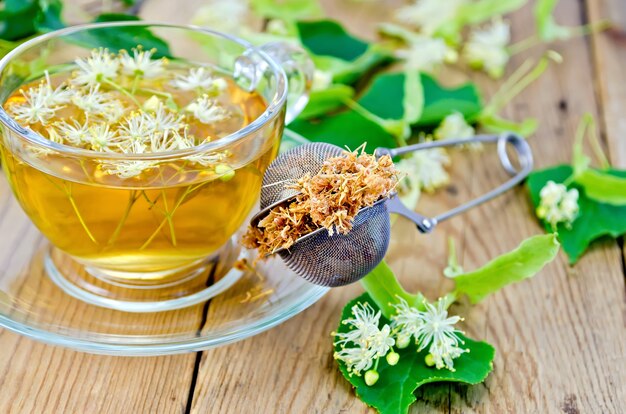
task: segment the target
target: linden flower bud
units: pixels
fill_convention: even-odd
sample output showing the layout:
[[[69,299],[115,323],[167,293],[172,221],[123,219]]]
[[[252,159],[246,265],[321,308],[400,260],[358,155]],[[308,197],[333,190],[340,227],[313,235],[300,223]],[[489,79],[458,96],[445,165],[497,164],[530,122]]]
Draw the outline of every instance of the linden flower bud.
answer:
[[[159,98],[155,95],[153,95],[143,103],[143,109],[147,111],[156,111],[159,107],[159,102],[160,104]]]
[[[435,359],[433,355],[429,353],[429,354],[426,355],[425,360],[425,364],[430,367],[434,366],[435,364]]]
[[[373,370],[370,370],[365,373],[364,378],[366,385],[371,386],[372,386],[378,381],[379,377],[379,375],[377,371]]]
[[[544,220],[549,223],[552,227],[556,227],[559,223],[563,223],[569,229],[577,217],[579,212],[579,207],[578,202],[579,194],[577,189],[568,190],[564,184],[558,184],[553,181],[548,181],[544,187],[540,190],[540,203],[536,210],[537,217]]]
[[[410,335],[403,334],[399,334],[396,340],[396,347],[399,349],[403,349],[409,346],[411,337],[410,338]]]
[[[398,363],[400,356],[398,353],[392,351],[386,356],[386,360],[389,365],[394,366]]]
[[[215,173],[220,176],[220,180],[225,182],[231,180],[235,175],[235,170],[233,169],[229,166],[225,164],[218,164],[215,168]]]

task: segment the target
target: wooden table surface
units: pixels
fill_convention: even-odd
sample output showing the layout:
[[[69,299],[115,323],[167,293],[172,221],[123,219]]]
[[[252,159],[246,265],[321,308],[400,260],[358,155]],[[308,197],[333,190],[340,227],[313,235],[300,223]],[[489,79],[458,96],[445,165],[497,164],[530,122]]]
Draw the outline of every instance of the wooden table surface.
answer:
[[[309,309],[272,330],[239,343],[209,351],[172,356],[141,358],[97,356],[45,345],[0,329],[0,413],[361,413],[368,412],[339,373],[332,358],[330,333],[336,325],[343,305],[362,291],[359,285],[334,290]],[[494,370],[484,384],[474,386],[432,385],[420,392],[411,412],[550,413],[619,413],[626,408],[625,252],[623,240],[598,242],[575,267],[569,267],[563,254],[533,279],[504,289],[466,313],[465,329],[469,336],[491,342],[497,350]],[[515,119],[532,116],[540,120],[538,132],[530,139],[539,168],[568,160],[575,129],[583,113],[590,112],[596,117],[602,141],[615,167],[626,168],[626,8],[622,0],[561,0],[555,17],[563,24],[577,25],[609,17],[617,26],[611,31],[551,46],[564,57],[564,64],[554,65],[505,110],[505,116]],[[442,225],[433,235],[424,236],[395,225],[394,238],[401,241],[387,260],[409,288],[421,290],[434,299],[445,290],[441,272],[446,262],[446,239],[454,237],[465,269],[475,268],[541,230],[533,218],[525,190],[521,188],[484,207]],[[420,200],[420,212],[435,212],[494,186],[502,177],[486,169],[478,154],[454,156],[453,178],[454,188]],[[351,31],[364,37],[374,37],[374,23],[385,18],[400,1],[351,2],[347,0],[323,1],[327,14],[344,22]],[[186,23],[206,0],[146,0],[139,14],[147,19]],[[511,16],[514,40],[524,39],[533,31],[532,10],[528,6]],[[497,84],[478,74],[475,78],[489,95],[497,88]],[[521,63],[525,56],[515,56],[510,69]]]

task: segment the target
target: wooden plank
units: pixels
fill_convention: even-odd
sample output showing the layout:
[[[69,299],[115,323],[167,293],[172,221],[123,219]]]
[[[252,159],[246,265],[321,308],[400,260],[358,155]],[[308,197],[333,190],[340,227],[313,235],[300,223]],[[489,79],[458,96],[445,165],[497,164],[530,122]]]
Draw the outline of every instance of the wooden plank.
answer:
[[[469,335],[493,342],[498,350],[494,372],[485,384],[472,387],[433,386],[418,394],[421,398],[411,412],[438,411],[469,412],[619,412],[623,375],[611,368],[625,361],[620,347],[625,339],[621,317],[624,311],[623,288],[619,250],[611,243],[601,243],[575,268],[569,268],[563,255],[534,280],[511,286],[470,311],[462,306],[456,308],[467,315],[466,328]],[[367,409],[357,401],[332,361],[329,333],[335,328],[342,306],[361,291],[358,286],[334,290],[307,312],[271,331],[237,345],[203,353],[192,408],[197,413],[228,408],[241,413],[264,412],[363,412]],[[441,226],[433,235],[419,236],[408,226],[394,226],[395,245],[388,259],[407,286],[418,287],[434,298],[443,291],[444,280],[439,273],[445,264],[447,235],[457,237],[465,266],[470,269],[515,246],[524,238],[541,231],[532,216],[525,191],[520,189],[486,206]],[[583,38],[557,46],[567,63],[552,68],[508,108],[505,115],[517,119],[535,115],[542,125],[531,141],[539,167],[569,160],[573,133],[582,113],[597,110],[590,81],[592,74],[589,47]],[[459,178],[456,191],[445,192],[420,204],[426,209],[440,210],[470,195],[477,195],[499,183],[505,176],[484,168],[497,165],[494,155],[484,154],[485,162],[475,155],[455,166],[454,172]],[[366,37],[372,37],[373,23],[385,17],[387,2],[355,7],[353,3],[326,1],[325,5],[333,17],[342,20],[354,31]],[[516,40],[528,36],[533,28],[530,9],[526,8],[512,18]],[[558,8],[558,19],[565,23],[578,24],[581,10],[569,2]],[[482,82],[491,93],[495,84],[483,78]],[[517,57],[512,65],[520,64],[524,57]],[[470,182],[462,181],[461,175],[470,176]],[[469,163],[470,175],[464,168]]]
[[[590,21],[598,21],[605,20],[610,21],[613,27],[607,31],[596,33],[591,36],[593,51],[595,77],[594,82],[598,95],[601,119],[602,135],[609,145],[612,164],[620,168],[626,168],[626,118],[625,114],[626,90],[626,75],[624,71],[624,64],[626,60],[626,9],[623,2],[616,0],[595,0],[587,2],[587,10]]]

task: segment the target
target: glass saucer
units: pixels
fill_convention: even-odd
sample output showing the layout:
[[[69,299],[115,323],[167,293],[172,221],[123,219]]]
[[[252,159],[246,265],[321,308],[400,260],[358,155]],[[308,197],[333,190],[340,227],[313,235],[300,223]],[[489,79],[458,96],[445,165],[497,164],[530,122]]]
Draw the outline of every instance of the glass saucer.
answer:
[[[273,327],[312,305],[329,290],[309,283],[286,268],[280,259],[275,258],[258,264],[254,270],[248,270],[228,289],[207,301],[177,310],[146,313],[132,313],[91,305],[66,293],[50,278],[45,269],[45,261],[51,246],[28,219],[12,196],[4,175],[0,174],[0,267],[0,326],[40,341],[88,352],[119,355],[162,355],[200,350],[234,342],[254,335]],[[208,276],[207,284],[219,283],[220,276]],[[244,252],[251,259],[254,254]],[[212,272],[219,275],[228,272]]]

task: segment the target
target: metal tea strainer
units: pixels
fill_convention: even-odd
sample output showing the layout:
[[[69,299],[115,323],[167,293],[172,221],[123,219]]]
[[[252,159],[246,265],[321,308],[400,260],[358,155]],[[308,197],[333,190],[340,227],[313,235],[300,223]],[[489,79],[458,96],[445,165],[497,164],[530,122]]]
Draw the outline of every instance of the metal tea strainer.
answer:
[[[494,198],[510,189],[522,181],[532,169],[533,161],[531,149],[523,138],[515,134],[506,133],[501,135],[482,135],[467,139],[457,139],[422,143],[393,149],[377,148],[374,153],[378,157],[385,155],[393,157],[425,149],[473,143],[497,143],[497,151],[502,167],[513,177],[497,188],[477,198],[432,218],[425,217],[406,208],[395,194],[390,198],[381,200],[371,206],[360,210],[354,220],[352,229],[347,235],[335,234],[329,237],[328,230],[321,228],[300,238],[289,248],[276,251],[289,268],[305,279],[315,284],[332,287],[343,286],[357,281],[366,275],[384,259],[390,240],[390,213],[397,213],[414,222],[421,233],[430,233],[438,223]],[[254,227],[273,207],[289,202],[298,191],[287,187],[307,173],[315,174],[322,168],[324,161],[331,157],[342,155],[343,149],[327,143],[308,143],[294,148],[280,155],[269,166],[264,176],[260,199],[261,211],[253,217],[251,223]],[[516,151],[519,168],[514,167],[507,152],[507,143]]]

